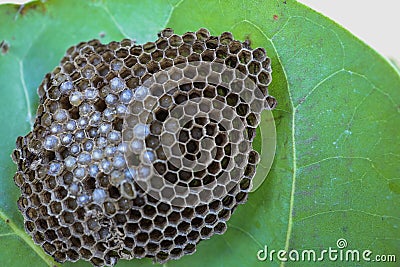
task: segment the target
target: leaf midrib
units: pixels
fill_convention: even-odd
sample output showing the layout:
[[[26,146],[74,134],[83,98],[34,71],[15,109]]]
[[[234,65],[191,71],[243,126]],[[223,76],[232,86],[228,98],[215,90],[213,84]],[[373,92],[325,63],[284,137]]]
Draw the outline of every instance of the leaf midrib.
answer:
[[[295,108],[288,81],[286,71],[282,63],[275,45],[272,39],[269,38],[263,33],[266,38],[270,41],[276,55],[278,62],[282,69],[286,84],[288,92],[289,97],[289,101],[291,105],[292,111],[292,116],[291,121],[292,125],[291,129],[292,147],[292,160],[293,164],[292,169],[293,173],[292,178],[292,184],[290,196],[290,200],[288,216],[288,224],[286,233],[285,244],[285,251],[289,251],[289,246],[293,225],[293,217],[294,199],[296,183],[297,165],[296,163],[297,159],[296,153],[295,130],[295,120],[296,108]],[[281,267],[285,267],[285,263],[283,260],[280,265]]]
[[[293,164],[292,169],[293,173],[292,180],[292,186],[290,196],[290,200],[288,216],[288,224],[286,233],[285,244],[285,251],[288,251],[293,225],[293,219],[292,217],[294,205],[294,198],[296,183],[296,177],[297,169],[296,160],[297,162],[296,153],[295,130],[295,120],[296,108],[294,105],[293,99],[289,87],[286,71],[279,56],[278,52],[272,38],[268,37],[261,29],[260,27],[253,22],[246,19],[245,21],[254,27],[268,40],[269,40],[276,56],[278,62],[281,67],[284,76],[289,97],[289,101],[291,105],[292,113],[291,123],[292,123],[291,131],[292,143],[292,160]],[[285,267],[285,262],[282,261],[280,265],[281,267]],[[273,36],[277,35],[275,33]]]

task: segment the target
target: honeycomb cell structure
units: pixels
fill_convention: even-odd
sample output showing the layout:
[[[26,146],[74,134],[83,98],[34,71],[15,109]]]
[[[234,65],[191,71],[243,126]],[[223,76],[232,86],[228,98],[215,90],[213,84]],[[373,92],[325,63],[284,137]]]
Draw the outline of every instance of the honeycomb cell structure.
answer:
[[[81,43],[68,49],[59,66],[46,76],[38,89],[40,101],[33,130],[24,137],[18,137],[12,158],[19,167],[13,179],[22,192],[17,204],[24,217],[25,228],[35,242],[58,262],[85,260],[96,266],[114,266],[119,259],[148,258],[161,263],[194,253],[199,242],[226,231],[228,221],[237,206],[246,202],[259,157],[252,147],[261,112],[274,107],[277,101],[267,93],[271,79],[270,61],[263,48],[251,49],[248,43],[235,40],[231,33],[226,32],[214,37],[205,29],[178,35],[171,29],[165,29],[159,35],[158,40],[140,45],[129,39],[103,44],[96,40]]]

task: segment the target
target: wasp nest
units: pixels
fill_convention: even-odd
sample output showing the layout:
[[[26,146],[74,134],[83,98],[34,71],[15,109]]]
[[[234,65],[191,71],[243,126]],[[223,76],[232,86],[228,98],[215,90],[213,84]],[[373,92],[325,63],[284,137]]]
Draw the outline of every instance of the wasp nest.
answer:
[[[105,45],[96,40],[81,43],[69,49],[58,67],[44,79],[38,90],[40,101],[33,130],[24,137],[19,137],[12,157],[19,167],[14,179],[22,192],[18,205],[24,217],[26,230],[39,245],[58,262],[86,260],[97,266],[114,265],[119,259],[150,258],[157,262],[163,262],[194,253],[200,241],[225,232],[227,222],[237,205],[246,202],[259,157],[251,145],[262,110],[273,107],[276,101],[268,94],[267,87],[271,80],[270,61],[262,47],[252,50],[247,43],[234,40],[230,33],[212,36],[204,29],[178,36],[170,28],[161,32],[157,41],[139,45],[128,39]]]

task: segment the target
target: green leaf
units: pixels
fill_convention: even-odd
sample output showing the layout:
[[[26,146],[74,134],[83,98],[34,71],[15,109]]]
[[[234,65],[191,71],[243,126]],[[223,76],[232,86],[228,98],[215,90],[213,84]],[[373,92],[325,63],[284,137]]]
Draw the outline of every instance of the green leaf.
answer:
[[[256,253],[266,245],[271,249],[334,249],[339,238],[348,240],[348,249],[371,249],[374,254],[397,254],[400,250],[400,136],[398,132],[400,121],[400,75],[390,63],[348,32],[325,17],[294,1],[215,1],[102,1],[54,0],[29,4],[22,8],[12,5],[0,5],[0,43],[4,41],[0,50],[0,138],[0,171],[0,262],[5,266],[52,266],[54,262],[24,233],[22,217],[17,210],[16,202],[19,192],[12,179],[15,168],[10,157],[16,137],[29,131],[38,101],[36,90],[45,74],[55,67],[68,47],[82,41],[99,38],[104,42],[130,37],[141,43],[155,39],[157,32],[167,25],[179,33],[205,27],[215,34],[231,30],[237,39],[250,39],[253,47],[265,47],[272,60],[273,76],[270,92],[278,101],[278,107],[274,112],[277,134],[277,148],[274,163],[266,181],[250,196],[247,204],[239,207],[230,221],[227,233],[200,243],[196,254],[166,264],[170,266],[293,266],[291,262],[281,263],[276,259],[271,263],[257,261]],[[134,260],[133,262],[121,261],[117,266],[151,266],[150,260]],[[339,263],[325,260],[322,266],[361,266],[355,262]],[[65,263],[65,266],[90,266],[86,262]],[[259,171],[256,176],[266,176],[265,171]],[[301,266],[316,265],[305,262]],[[384,266],[397,266],[394,262]]]

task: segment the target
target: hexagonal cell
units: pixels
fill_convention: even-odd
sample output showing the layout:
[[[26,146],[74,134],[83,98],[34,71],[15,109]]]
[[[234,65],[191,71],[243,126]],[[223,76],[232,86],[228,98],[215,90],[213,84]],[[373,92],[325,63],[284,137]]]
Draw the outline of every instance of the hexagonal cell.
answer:
[[[61,222],[62,222],[67,225],[69,225],[73,224],[75,220],[74,215],[74,214],[70,212],[65,211],[61,214],[60,218],[61,216]]]
[[[181,247],[181,246],[187,242],[187,237],[183,235],[179,235],[175,237],[174,242],[175,246]]]
[[[253,61],[249,63],[248,68],[250,74],[257,75],[261,70],[261,64],[258,62]]]
[[[79,251],[80,254],[83,259],[90,260],[92,256],[92,254],[90,250],[83,248],[82,247]]]
[[[77,251],[73,250],[74,249],[69,249],[66,254],[67,254],[68,261],[69,260],[73,262],[77,261],[80,257],[80,256]]]
[[[237,54],[242,48],[242,46],[241,42],[235,40],[231,42],[230,42],[228,46],[229,48],[229,52],[233,54]]]
[[[178,259],[183,256],[184,253],[182,249],[180,248],[175,248],[169,253],[171,253],[170,255],[172,259]]]
[[[68,239],[71,235],[70,229],[66,227],[62,227],[57,230],[57,235],[65,239]]]
[[[114,221],[117,226],[123,226],[127,221],[125,214],[119,213],[117,214],[113,217]]]
[[[207,124],[205,128],[206,132],[207,135],[209,136],[213,136],[217,134],[218,133],[217,128],[217,124],[213,123],[209,123],[211,124]]]
[[[84,232],[84,228],[81,223],[77,222],[76,222],[72,225],[72,229],[71,229],[73,234],[77,236],[81,236]]]
[[[153,219],[155,216],[157,212],[156,208],[154,206],[150,205],[145,205],[143,208],[143,216],[146,218]]]
[[[166,218],[162,216],[159,216],[159,215],[154,218],[154,226],[158,229],[163,230],[166,226],[168,222]]]
[[[148,243],[149,239],[149,234],[145,232],[142,232],[136,235],[136,241],[138,246],[144,246]]]
[[[42,244],[44,241],[44,236],[41,232],[37,231],[33,231],[32,233],[32,237],[35,243],[38,244]]]
[[[25,213],[28,219],[33,220],[37,219],[38,218],[38,214],[36,210],[37,209],[31,208],[30,207],[28,208],[27,209]]]
[[[62,209],[61,203],[56,201],[55,201],[50,204],[50,210],[53,215],[57,215],[61,213]]]
[[[172,247],[173,249],[174,243],[172,240],[163,240],[162,242],[161,240],[160,246],[161,244],[161,249],[165,251],[169,251]]]
[[[165,238],[169,239],[173,239],[177,234],[178,233],[176,228],[172,226],[169,226],[165,228],[164,233]]]
[[[247,64],[252,59],[252,55],[251,51],[247,50],[242,50],[238,55],[238,56],[240,63]]]
[[[25,221],[25,228],[27,232],[32,233],[35,229],[36,228],[34,223],[31,221]]]
[[[100,225],[97,219],[95,218],[91,218],[90,220],[89,218],[86,224],[88,229],[92,231],[96,231],[100,230]]]
[[[104,208],[105,214],[112,215],[116,213],[116,208],[114,204],[110,202],[105,202],[104,204]]]
[[[163,235],[164,234],[160,231],[156,229],[154,230],[150,233],[150,238],[152,241],[153,242],[157,242],[157,243],[162,239]]]
[[[146,246],[146,249],[147,255],[153,256],[154,257],[155,255],[159,250],[160,245],[156,244],[158,243],[149,242]]]
[[[205,46],[204,43],[198,40],[197,40],[193,43],[192,48],[194,53],[200,54],[205,50]],[[200,60],[200,55],[199,58]]]
[[[151,230],[153,227],[153,221],[149,219],[142,218],[139,223],[140,223],[140,225],[142,229],[143,230],[147,231],[151,231]]]
[[[146,251],[143,247],[137,246],[136,246],[133,251],[136,257],[138,258],[142,258],[146,256]]]
[[[45,253],[52,254],[56,251],[56,247],[53,245],[47,242],[46,242],[42,245],[43,249],[47,252]]]
[[[188,234],[191,229],[191,227],[190,223],[186,222],[182,222],[178,225],[178,229],[180,233],[184,235]]]
[[[177,212],[173,212],[168,215],[168,220],[169,224],[173,225],[177,225],[179,222],[181,218],[181,214]]]

